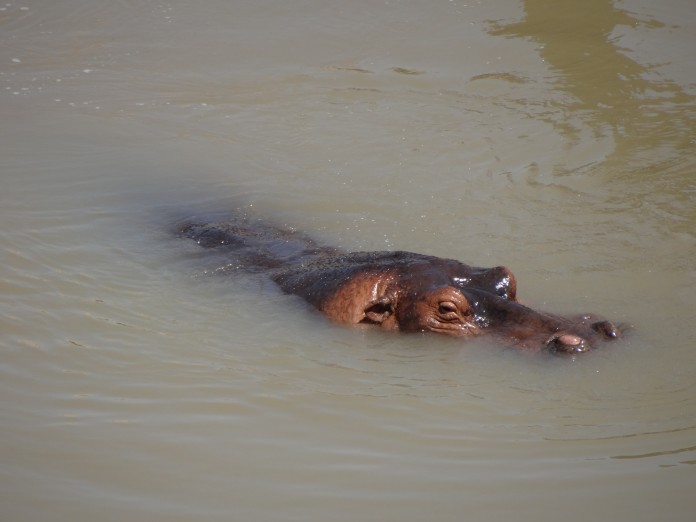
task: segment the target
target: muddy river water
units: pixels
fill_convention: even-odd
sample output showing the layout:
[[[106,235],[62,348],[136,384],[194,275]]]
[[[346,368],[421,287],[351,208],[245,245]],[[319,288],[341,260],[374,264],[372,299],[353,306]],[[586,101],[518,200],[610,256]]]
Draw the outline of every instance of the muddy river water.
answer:
[[[10,0],[0,3],[0,515],[2,521],[462,521],[692,520],[696,507],[696,11],[691,0],[558,0],[342,1]],[[401,335],[334,326],[263,278],[218,270],[226,261],[172,234],[173,225],[190,216],[217,218],[236,210],[307,232],[318,240],[350,250],[411,250],[488,266],[507,264],[518,277],[520,298],[535,307],[558,312],[594,312],[634,327],[623,341],[580,358],[532,357],[504,348],[422,335]]]

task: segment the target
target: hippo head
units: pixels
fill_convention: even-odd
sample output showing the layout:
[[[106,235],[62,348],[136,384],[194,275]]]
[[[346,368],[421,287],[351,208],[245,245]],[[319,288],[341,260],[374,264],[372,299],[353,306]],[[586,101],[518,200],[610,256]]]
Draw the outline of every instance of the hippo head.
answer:
[[[435,332],[463,338],[470,338],[486,335],[508,345],[532,351],[546,350],[550,352],[576,354],[588,351],[602,341],[617,338],[620,334],[619,329],[611,323],[589,315],[573,318],[567,318],[537,311],[518,303],[516,298],[517,286],[515,277],[507,267],[476,268],[454,261],[437,259],[410,265],[409,270],[394,274],[372,287],[379,297],[367,303],[360,322],[376,324],[388,329],[396,329],[406,332]]]
[[[478,288],[444,285],[402,295],[400,304],[394,311],[395,321],[401,331],[428,331],[466,338],[488,335],[507,345],[534,351],[545,350],[556,353],[579,354],[590,350],[602,341],[614,339],[620,336],[620,330],[610,322],[588,315],[577,318],[567,318],[536,311],[517,302],[514,298],[514,289],[507,293],[500,291],[502,295]]]
[[[517,282],[511,271],[505,267],[483,268],[473,267],[457,261],[406,252],[369,252],[336,256],[279,273],[273,278],[285,291],[302,297],[334,321],[345,324],[374,324],[386,329],[408,332],[434,332],[464,338],[487,335],[507,345],[532,351],[545,350],[562,353],[580,353],[590,350],[598,341],[617,337],[620,331],[610,323],[587,316],[575,320],[536,311],[517,302]]]

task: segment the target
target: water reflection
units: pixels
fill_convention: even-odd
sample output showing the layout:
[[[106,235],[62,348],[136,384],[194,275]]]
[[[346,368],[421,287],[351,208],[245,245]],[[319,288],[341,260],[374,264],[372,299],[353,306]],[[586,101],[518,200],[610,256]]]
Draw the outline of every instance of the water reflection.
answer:
[[[555,74],[554,80],[557,88],[571,96],[563,108],[567,121],[553,124],[570,139],[576,138],[573,123],[575,118],[588,125],[599,135],[611,133],[616,145],[610,164],[616,167],[640,156],[633,166],[645,166],[646,158],[654,165],[675,154],[686,154],[693,144],[696,127],[694,123],[694,97],[675,82],[661,75],[660,64],[643,64],[631,58],[630,39],[631,33],[664,29],[666,25],[656,20],[640,19],[615,6],[611,0],[589,0],[582,2],[571,0],[526,0],[524,4],[525,16],[521,22],[494,26],[490,32],[495,35],[531,39],[539,43],[538,52]],[[646,156],[643,151],[653,151]]]

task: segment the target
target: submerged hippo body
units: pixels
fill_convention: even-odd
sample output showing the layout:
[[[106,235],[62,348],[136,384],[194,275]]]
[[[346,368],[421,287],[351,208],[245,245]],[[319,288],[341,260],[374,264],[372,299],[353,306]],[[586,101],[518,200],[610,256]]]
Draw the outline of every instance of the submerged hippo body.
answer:
[[[600,341],[617,338],[621,333],[613,324],[588,315],[572,319],[536,311],[519,303],[516,296],[516,279],[507,267],[482,268],[469,266],[458,261],[402,251],[390,252],[343,252],[334,248],[320,246],[307,236],[259,223],[244,220],[229,223],[211,224],[188,224],[180,229],[181,235],[193,239],[203,247],[226,248],[237,261],[236,267],[257,272],[265,272],[286,292],[303,298],[333,321],[345,324],[373,324],[389,330],[408,332],[430,331],[465,338],[488,335],[508,345],[529,350],[545,350],[573,354],[588,351]]]

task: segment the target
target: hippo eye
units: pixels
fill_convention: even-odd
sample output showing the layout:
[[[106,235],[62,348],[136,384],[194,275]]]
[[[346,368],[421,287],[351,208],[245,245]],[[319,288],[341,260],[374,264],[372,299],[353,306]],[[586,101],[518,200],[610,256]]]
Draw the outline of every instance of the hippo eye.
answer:
[[[452,302],[448,301],[444,301],[439,303],[438,312],[443,316],[457,315],[458,307]]]

